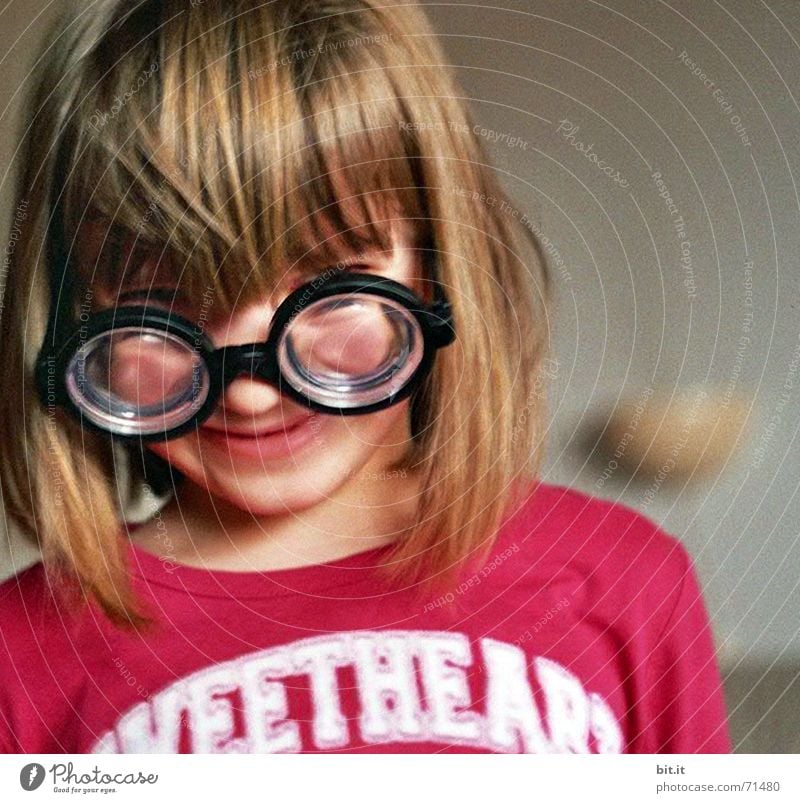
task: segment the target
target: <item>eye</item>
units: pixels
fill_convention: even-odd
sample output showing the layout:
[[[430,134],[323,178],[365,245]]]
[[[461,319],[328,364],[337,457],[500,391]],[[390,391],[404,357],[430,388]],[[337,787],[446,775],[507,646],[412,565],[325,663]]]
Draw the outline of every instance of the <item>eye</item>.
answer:
[[[173,289],[167,288],[151,288],[124,292],[119,295],[118,299],[119,303],[128,303],[133,302],[149,304],[165,305],[169,307],[179,308],[187,306],[187,301],[181,295]]]
[[[293,292],[300,287],[322,277],[329,279],[341,274],[353,272],[370,272],[371,266],[366,264],[356,263],[338,263],[311,270],[305,271],[292,277],[291,279],[287,280],[287,293]]]
[[[108,307],[143,306],[149,309],[158,309],[189,320],[194,320],[196,312],[195,306],[179,292],[172,288],[153,288],[128,291],[121,293],[116,300],[111,299]]]

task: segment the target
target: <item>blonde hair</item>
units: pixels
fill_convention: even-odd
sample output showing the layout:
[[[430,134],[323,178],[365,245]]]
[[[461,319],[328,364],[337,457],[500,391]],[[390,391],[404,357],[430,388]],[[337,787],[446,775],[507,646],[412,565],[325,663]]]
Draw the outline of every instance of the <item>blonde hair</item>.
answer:
[[[546,258],[537,238],[511,209],[423,12],[413,3],[382,8],[375,0],[177,2],[107,0],[59,21],[48,44],[26,134],[28,159],[18,194],[28,213],[10,263],[1,332],[8,382],[0,400],[0,479],[7,515],[41,550],[49,575],[66,592],[95,603],[118,625],[140,627],[148,622],[130,585],[123,535],[125,512],[117,476],[119,456],[106,436],[84,429],[60,409],[42,405],[34,395],[33,367],[46,333],[54,261],[63,252],[87,304],[89,283],[127,280],[113,269],[139,264],[134,260],[77,259],[88,223],[104,229],[104,253],[125,243],[179,267],[181,287],[197,304],[213,286],[216,306],[229,310],[271,289],[279,269],[322,245],[331,259],[368,241],[386,245],[387,211],[415,220],[424,247],[436,253],[438,276],[452,302],[458,341],[438,354],[432,375],[411,401],[413,446],[406,465],[424,473],[417,526],[395,546],[390,569],[409,583],[448,576],[467,557],[488,548],[524,477],[537,477],[543,437],[541,375],[548,339]],[[146,471],[131,460],[130,489],[142,485]],[[527,262],[520,255],[524,245],[532,247]]]

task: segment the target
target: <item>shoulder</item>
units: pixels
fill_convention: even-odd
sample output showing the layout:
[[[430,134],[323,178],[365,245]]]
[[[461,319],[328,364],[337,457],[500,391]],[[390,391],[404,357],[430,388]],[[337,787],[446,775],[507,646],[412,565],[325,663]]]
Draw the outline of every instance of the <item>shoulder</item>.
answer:
[[[530,547],[540,548],[545,545],[560,553],[593,558],[602,556],[607,561],[615,555],[624,556],[624,559],[658,563],[671,560],[682,566],[687,556],[681,543],[650,518],[626,504],[594,497],[582,491],[569,487],[540,482],[527,486],[525,493],[505,521],[503,528],[505,537],[510,533],[526,537]]]
[[[569,487],[538,482],[530,485],[505,520],[498,545],[516,544],[523,562],[539,567],[537,574],[552,575],[559,573],[573,577],[576,593],[580,587],[583,597],[599,600],[609,600],[616,607],[623,601],[656,606],[665,612],[674,604],[693,569],[692,560],[682,543],[647,516],[622,503],[601,499]]]
[[[22,746],[21,752],[58,752],[51,730],[54,723],[63,723],[70,715],[73,696],[86,674],[85,663],[103,648],[102,634],[91,630],[91,618],[83,611],[72,611],[42,563],[38,562],[0,583],[0,750],[17,742]]]
[[[38,561],[0,582],[0,629],[5,634],[13,631],[20,623],[20,619],[35,613],[39,615],[48,609],[52,601],[52,597],[43,563]]]
[[[66,586],[39,561],[0,583],[0,680],[5,669],[23,666],[30,668],[47,663],[49,655],[54,651],[66,652],[66,648],[77,643],[79,639],[87,635],[88,625],[92,618],[86,607],[76,606],[78,600],[74,588],[71,595],[66,592]]]
[[[40,561],[20,571],[0,583],[0,652],[5,660],[0,662],[0,666],[9,667],[31,659],[39,654],[37,643],[46,634],[54,632],[53,626],[58,615],[58,609],[43,563]]]
[[[24,569],[0,583],[0,752],[16,752],[12,726],[18,719],[15,713],[28,697],[26,691],[30,677],[43,675],[42,652],[39,648],[37,634],[46,633],[52,630],[49,614],[51,607],[47,600],[49,596],[44,568],[40,561]]]

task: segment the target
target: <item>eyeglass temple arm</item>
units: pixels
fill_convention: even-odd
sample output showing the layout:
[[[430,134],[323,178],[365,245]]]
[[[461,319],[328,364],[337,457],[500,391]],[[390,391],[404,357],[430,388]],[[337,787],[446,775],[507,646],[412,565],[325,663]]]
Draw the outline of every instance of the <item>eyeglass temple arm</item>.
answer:
[[[434,334],[436,345],[440,347],[448,345],[455,340],[455,329],[451,304],[447,297],[439,277],[438,262],[434,248],[429,247],[424,250],[424,258],[429,270],[430,276],[434,286],[434,300],[429,309],[429,322]]]

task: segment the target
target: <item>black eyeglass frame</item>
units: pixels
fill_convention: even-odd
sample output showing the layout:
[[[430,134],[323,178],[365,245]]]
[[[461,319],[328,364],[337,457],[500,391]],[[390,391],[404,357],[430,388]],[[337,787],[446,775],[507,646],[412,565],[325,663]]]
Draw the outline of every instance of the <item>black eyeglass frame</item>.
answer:
[[[382,276],[354,271],[322,279],[318,277],[295,289],[275,310],[266,341],[216,348],[202,330],[178,314],[147,306],[120,307],[92,314],[85,320],[66,329],[63,319],[57,328],[67,335],[58,338],[58,347],[47,354],[46,340],[36,364],[36,384],[40,400],[45,407],[55,404],[66,409],[85,425],[121,440],[163,441],[172,439],[188,432],[209,417],[225,389],[242,372],[261,378],[284,394],[315,411],[328,414],[361,415],[388,408],[411,395],[429,373],[437,350],[454,342],[455,332],[451,306],[439,282],[434,279],[434,300],[429,306],[403,284]],[[358,407],[334,407],[317,402],[293,387],[280,371],[278,348],[284,331],[294,317],[311,304],[331,296],[351,293],[361,293],[385,298],[400,304],[409,310],[419,325],[423,341],[423,357],[414,372],[400,389],[381,401]],[[71,361],[83,345],[98,335],[125,327],[153,328],[181,338],[204,360],[209,376],[209,392],[203,403],[188,420],[168,430],[152,433],[118,433],[92,421],[68,393],[67,386],[67,370]],[[56,332],[52,311],[48,337]]]

